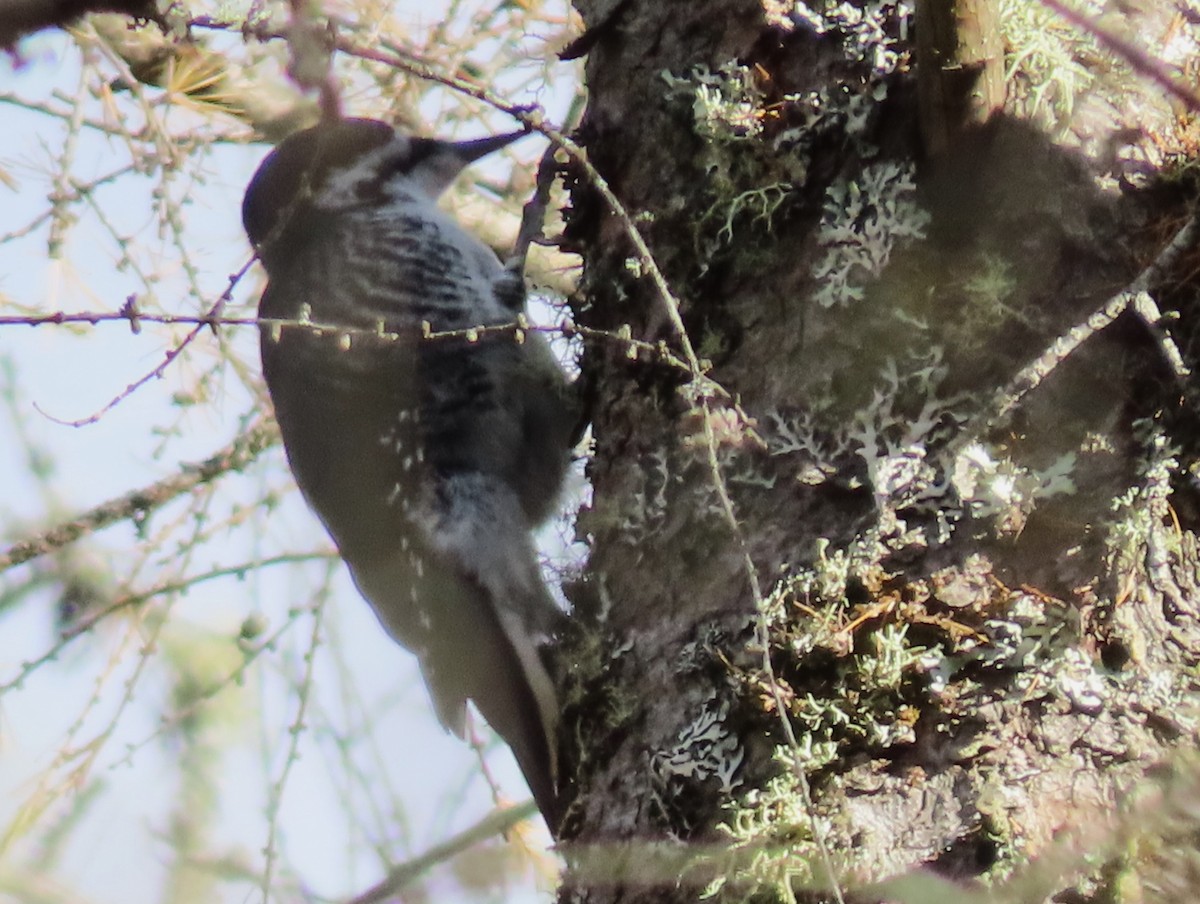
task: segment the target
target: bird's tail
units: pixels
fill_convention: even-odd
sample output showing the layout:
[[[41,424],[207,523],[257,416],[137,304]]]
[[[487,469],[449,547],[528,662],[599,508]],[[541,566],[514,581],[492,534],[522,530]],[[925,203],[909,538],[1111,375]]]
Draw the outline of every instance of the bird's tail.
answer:
[[[474,649],[481,659],[469,671],[473,686],[463,688],[488,723],[508,744],[552,833],[556,833],[559,818],[557,748],[558,705],[555,685],[540,652],[511,614],[497,608],[496,613],[499,631]],[[436,698],[442,696],[431,680],[431,690]]]
[[[342,550],[358,586],[392,637],[417,654],[442,725],[462,737],[465,730],[465,701],[471,699],[488,723],[508,744],[552,833],[558,828],[557,734],[559,710],[556,688],[543,652],[564,619],[542,580],[528,528],[522,523],[505,524],[506,517],[521,511],[514,499],[493,507],[473,492],[469,512],[458,518],[453,507],[443,511],[436,530],[387,554],[362,561]]]

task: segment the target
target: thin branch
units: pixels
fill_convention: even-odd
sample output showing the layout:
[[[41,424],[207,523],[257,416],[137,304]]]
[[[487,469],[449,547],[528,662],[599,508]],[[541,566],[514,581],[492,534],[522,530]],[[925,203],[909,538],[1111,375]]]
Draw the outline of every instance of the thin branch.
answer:
[[[328,560],[337,557],[331,552],[326,554],[287,554],[233,566],[220,567],[192,577],[170,581],[136,593],[127,594],[92,612],[75,624],[61,632],[55,643],[34,659],[22,662],[17,673],[12,678],[0,685],[0,695],[21,686],[30,675],[49,662],[54,661],[72,641],[90,631],[103,621],[118,612],[138,606],[156,597],[185,591],[199,584],[225,577],[244,577],[246,572],[281,564],[293,564],[315,560]],[[248,653],[234,676],[243,673],[252,659],[273,644],[284,628],[258,647],[252,655]],[[165,719],[152,736],[139,744],[130,746],[121,762],[129,760],[134,752],[173,724]],[[221,689],[222,684],[198,696],[187,712],[176,714],[176,720],[182,719],[207,699]]]
[[[486,744],[485,739],[479,730],[471,711],[468,707],[466,718],[466,740],[476,758],[479,769],[489,790],[493,806],[500,807],[504,798],[502,786],[491,769],[487,757]]]
[[[533,195],[523,208],[521,221],[508,266],[517,268],[516,272],[523,273],[530,246],[543,238],[545,217],[550,200],[551,192],[558,169],[555,159],[556,148],[551,144],[543,155],[536,172],[535,190]]]
[[[34,537],[14,544],[0,554],[0,572],[60,549],[87,535],[123,520],[142,521],[154,511],[180,496],[227,473],[241,471],[278,440],[278,431],[273,421],[263,418],[227,446],[197,465],[184,465],[179,473],[106,502],[71,520],[58,525]]]
[[[166,369],[197,336],[206,325],[215,329],[214,323],[232,296],[233,289],[255,261],[251,257],[238,272],[230,276],[227,287],[218,299],[180,342],[168,349],[159,365],[130,384],[102,407],[87,417],[75,420],[60,419],[46,412],[35,404],[35,408],[42,414],[56,423],[73,427],[79,427],[94,423],[151,380],[161,378]],[[136,296],[131,296],[118,314],[129,322],[134,333],[138,332],[143,318],[136,306]]]
[[[1096,38],[1099,42],[1126,62],[1136,71],[1152,80],[1194,112],[1200,111],[1200,95],[1172,75],[1161,61],[1131,41],[1104,26],[1092,17],[1079,12],[1060,0],[1039,0],[1042,4],[1053,10],[1073,25]]]
[[[269,904],[271,897],[271,887],[277,852],[277,840],[279,833],[279,814],[287,784],[295,763],[299,758],[299,748],[300,738],[306,727],[305,720],[312,693],[316,653],[321,641],[321,631],[329,582],[327,578],[322,586],[323,590],[313,602],[310,608],[312,623],[308,646],[304,655],[304,671],[300,683],[295,717],[287,729],[289,738],[283,766],[277,779],[270,788],[267,807],[268,835],[264,849],[265,861],[261,882],[263,904]]]
[[[1179,230],[1162,252],[1124,289],[1109,299],[1081,323],[1059,337],[1034,360],[1024,367],[994,398],[974,425],[960,434],[953,447],[957,448],[978,437],[994,431],[1007,420],[1026,396],[1044,381],[1046,377],[1084,342],[1113,323],[1126,311],[1131,311],[1142,320],[1156,340],[1161,352],[1180,384],[1181,390],[1192,405],[1199,410],[1191,384],[1191,374],[1177,346],[1161,325],[1162,316],[1149,291],[1160,286],[1183,254],[1200,243],[1200,208],[1196,208],[1190,221]]]
[[[70,324],[96,325],[112,322],[128,323],[135,332],[146,322],[171,325],[190,324],[215,328],[225,326],[247,326],[259,328],[299,328],[353,338],[359,337],[386,342],[412,342],[462,340],[476,342],[490,336],[526,333],[557,333],[568,339],[577,336],[596,341],[611,342],[621,346],[631,360],[644,358],[690,374],[691,370],[685,361],[671,351],[665,343],[635,339],[622,333],[581,326],[569,321],[556,325],[538,325],[519,320],[503,324],[481,325],[452,330],[414,328],[404,331],[374,329],[296,319],[223,316],[212,314],[197,315],[145,314],[134,305],[127,304],[118,311],[66,312],[32,315],[0,315],[0,326],[36,326]],[[715,384],[710,384],[709,389],[720,390]]]
[[[390,898],[435,866],[491,838],[505,834],[518,824],[534,815],[536,808],[531,800],[516,806],[495,810],[467,829],[430,848],[427,852],[392,869],[381,882],[344,903],[346,904],[378,904]]]
[[[83,96],[86,90],[86,74],[81,71],[77,91],[72,103],[70,118],[65,121],[66,132],[61,151],[56,160],[56,172],[54,176],[54,189],[50,196],[51,204],[50,228],[47,243],[47,257],[51,260],[58,259],[67,233],[71,227],[71,219],[67,213],[67,199],[70,195],[68,175],[73,165],[81,131],[80,124],[83,116],[84,106]]]
[[[254,133],[247,129],[237,132],[213,132],[220,124],[210,122],[205,124],[203,131],[191,128],[171,135],[173,143],[185,152],[198,144],[226,144],[243,146],[254,140]],[[55,108],[48,103],[29,100],[8,92],[0,92],[0,103],[17,107],[31,112],[45,115],[69,124],[72,120],[72,111]],[[85,117],[77,123],[80,128],[87,128],[111,137],[129,138],[150,143],[155,142],[148,125],[132,133],[125,126],[118,127],[99,119]]]
[[[70,189],[66,196],[59,196],[56,192],[52,193],[50,199],[52,207],[21,227],[0,235],[0,244],[24,237],[52,218],[58,215],[60,204],[79,202],[98,188],[115,181],[120,177],[140,170],[137,162],[127,164],[105,175],[85,183],[81,183],[73,180],[69,181]]]
[[[761,657],[760,666],[767,683],[786,744],[794,755],[790,767],[800,790],[805,812],[809,818],[813,835],[832,895],[837,904],[845,904],[840,880],[825,836],[817,824],[815,807],[808,778],[802,764],[798,738],[788,712],[779,681],[773,669],[766,601],[745,533],[735,511],[720,465],[718,451],[719,442],[715,432],[709,398],[702,399],[704,412],[703,427],[707,450],[707,462],[724,518],[740,550],[755,606],[755,642],[759,645]]]

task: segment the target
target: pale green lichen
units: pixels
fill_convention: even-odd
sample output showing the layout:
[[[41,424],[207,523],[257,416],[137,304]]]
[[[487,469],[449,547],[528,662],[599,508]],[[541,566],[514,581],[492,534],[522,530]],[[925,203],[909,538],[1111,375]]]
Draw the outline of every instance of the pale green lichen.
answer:
[[[789,663],[781,687],[802,745],[778,753],[808,774],[835,766],[843,757],[887,757],[889,749],[915,741],[914,728],[929,694],[940,695],[944,713],[969,713],[980,704],[1045,704],[1091,716],[1110,727],[1131,712],[1161,712],[1187,732],[1200,722],[1200,711],[1180,706],[1195,679],[1160,668],[1113,670],[1082,639],[1089,628],[1076,605],[1033,590],[1007,588],[995,578],[991,562],[982,553],[900,587],[886,569],[887,557],[915,535],[888,524],[888,512],[946,513],[947,523],[990,522],[995,530],[1040,499],[1074,492],[1074,455],[1064,453],[1040,469],[1021,466],[982,442],[959,448],[947,445],[962,419],[963,400],[945,397],[941,360],[936,356],[905,369],[889,363],[862,416],[844,430],[844,439],[822,440],[816,417],[777,418],[765,436],[774,456],[825,456],[830,448],[852,449],[865,460],[879,520],[841,548],[822,539],[806,564],[791,567],[764,605],[774,655]],[[1130,587],[1127,576],[1137,575],[1137,592],[1194,600],[1197,552],[1191,535],[1173,526],[1167,502],[1182,468],[1161,424],[1149,419],[1135,424],[1135,435],[1148,454],[1136,484],[1113,503],[1117,519],[1108,536],[1112,587]],[[784,772],[756,796],[748,793],[724,825],[738,854],[754,853],[747,866],[738,860],[709,890],[727,895],[788,900],[811,878],[812,843],[800,787],[791,772]],[[999,861],[984,878],[1000,880],[1021,860],[1007,827],[1007,806],[996,784],[983,786],[978,802],[982,832],[996,844]],[[963,742],[956,755],[965,762],[987,754],[1004,736],[989,730]],[[799,858],[788,863],[774,854],[781,836],[790,837]],[[1131,656],[1140,662],[1155,654],[1131,642]],[[1111,623],[1125,632],[1118,619],[1135,607],[1115,606]],[[806,683],[804,669],[820,669],[820,682]],[[840,851],[833,828],[826,829],[826,846]],[[837,797],[834,782],[821,785],[827,802]],[[909,626],[920,624],[920,645],[909,640]],[[853,605],[847,599],[865,592],[870,602]],[[1093,756],[1133,755],[1097,749]]]
[[[712,780],[722,795],[729,796],[742,782],[736,774],[746,754],[736,734],[732,733],[725,724],[730,708],[729,700],[717,700],[715,696],[678,732],[675,745],[669,749],[657,751],[651,759],[651,768],[668,795],[679,788]]]
[[[690,104],[693,132],[704,141],[699,163],[706,176],[704,187],[706,198],[694,208],[704,211],[694,225],[699,272],[703,272],[714,254],[731,245],[738,224],[770,232],[775,217],[784,206],[795,187],[807,178],[807,159],[802,153],[779,153],[776,143],[765,139],[767,124],[776,120],[782,109],[805,105],[798,95],[770,98],[760,85],[760,79],[751,68],[731,61],[715,70],[697,65],[681,76],[663,71],[669,97],[683,98]]]
[[[908,640],[907,625],[884,624],[856,642],[846,628],[846,588],[851,580],[875,585],[880,579],[877,550],[860,546],[834,551],[824,542],[812,567],[798,568],[775,588],[766,606],[774,642],[801,663],[821,648],[834,654],[835,662],[827,676],[827,685],[819,694],[812,692],[792,695],[788,713],[807,740],[801,757],[806,771],[818,770],[832,763],[844,745],[878,750],[914,740],[906,697],[910,687],[920,685],[927,649]]]
[[[1093,35],[1069,23],[1048,6],[1028,0],[1002,0],[999,19],[1008,49],[1006,79],[1017,115],[1061,132],[1067,128],[1079,98],[1094,85],[1096,77],[1096,63],[1103,55],[1103,49]],[[1073,7],[1082,15],[1098,19],[1104,12],[1104,0],[1082,0]]]
[[[866,284],[880,276],[897,246],[905,242],[923,238],[931,216],[916,202],[915,166],[910,162],[886,160],[864,166],[855,178],[840,178],[827,188],[817,240],[823,252],[812,267],[812,276],[818,287],[814,297],[824,307],[844,306],[864,298]]]
[[[870,637],[875,651],[857,656],[856,672],[862,677],[864,684],[877,690],[898,691],[906,675],[917,665],[926,652],[924,648],[912,646],[907,639],[908,625],[888,625],[883,626]]]
[[[881,518],[890,523],[898,510],[921,505],[933,512],[944,512],[945,506],[939,502],[945,495],[945,482],[937,462],[929,458],[931,450],[948,437],[962,419],[958,409],[962,396],[942,396],[940,388],[946,376],[941,350],[936,348],[917,358],[903,372],[893,359],[887,361],[869,403],[860,409],[848,431],[852,449],[866,464],[869,486],[873,493]]]
[[[1111,583],[1121,595],[1130,593],[1144,605],[1161,606],[1169,613],[1193,612],[1195,598],[1200,597],[1200,544],[1192,531],[1182,530],[1170,504],[1173,482],[1181,471],[1188,472],[1180,463],[1181,451],[1172,445],[1161,424],[1153,418],[1134,422],[1134,432],[1147,452],[1137,483],[1113,502],[1114,517],[1107,535],[1107,566]],[[1144,650],[1145,644],[1135,620],[1115,598],[1109,605],[1113,625],[1130,640],[1132,654]]]
[[[915,742],[916,710],[904,700],[914,679],[920,680],[921,663],[928,651],[908,641],[906,626],[887,625],[871,633],[860,645],[863,651],[842,656],[827,676],[830,686],[820,693],[790,695],[787,712],[797,730],[797,744],[777,747],[774,757],[780,772],[758,789],[748,790],[742,799],[727,804],[728,817],[718,828],[731,839],[707,894],[723,893],[723,900],[762,900],[763,895],[793,902],[796,889],[810,886],[815,874],[811,866],[823,847],[841,848],[834,828],[822,813],[806,809],[801,777],[827,769],[843,756]],[[774,618],[773,641],[786,643],[793,637],[817,638],[818,643],[846,646],[829,611],[814,616],[809,595],[802,608],[796,595],[812,591],[838,593],[843,564],[853,559],[850,552],[825,553],[824,559],[833,573],[821,578],[813,573],[806,582],[798,573],[776,588],[768,605]],[[844,608],[844,597],[837,601],[836,609]],[[820,846],[814,840],[814,831],[823,840]]]
[[[951,471],[951,481],[958,496],[976,519],[993,519],[996,535],[1016,534],[1020,532],[1037,501],[1059,495],[1071,495],[1077,491],[1071,475],[1075,468],[1077,458],[1074,453],[1064,453],[1045,469],[1036,470],[1019,466],[1006,456],[1000,456],[983,444],[977,442],[966,445],[956,456]]]
[[[742,449],[723,447],[718,454],[720,470],[727,484],[733,486],[757,487],[769,490],[774,488],[777,482],[777,475],[763,470],[756,456],[746,454]]]
[[[751,68],[729,61],[714,71],[706,65],[695,66],[683,77],[664,70],[661,75],[668,87],[668,94],[690,98],[694,130],[698,136],[715,143],[744,142],[757,138],[762,131],[767,98],[757,83]]]
[[[830,602],[844,600],[853,562],[851,556],[846,550],[832,549],[829,540],[820,537],[816,544],[816,557],[812,565],[791,579],[793,592],[798,592],[806,598]]]
[[[735,196],[724,210],[724,220],[715,237],[716,246],[723,246],[732,242],[734,234],[734,222],[747,214],[751,224],[761,224],[767,232],[771,231],[773,218],[783,204],[794,187],[792,183],[780,181],[746,191]]]
[[[963,284],[963,288],[973,301],[986,303],[998,306],[1010,317],[1019,313],[1003,303],[1012,294],[1019,284],[1012,264],[1005,258],[995,253],[981,252],[977,257],[976,264]]]
[[[913,13],[913,6],[903,0],[869,0],[855,3],[832,0],[809,0],[809,2],[794,2],[792,20],[820,35],[830,34],[837,37],[847,58],[869,66],[874,77],[883,77],[895,72],[906,58],[906,41],[901,39],[905,23]]]
[[[775,219],[799,186],[808,180],[813,148],[833,135],[865,164],[855,177],[839,176],[826,190],[818,236],[820,254],[812,270],[818,302],[826,306],[845,305],[862,297],[865,284],[879,276],[899,242],[923,237],[929,215],[916,204],[913,164],[894,161],[870,161],[880,153],[870,137],[872,120],[888,93],[888,79],[906,60],[904,29],[913,9],[906,2],[796,3],[789,14],[776,9],[778,21],[836,39],[849,60],[864,66],[861,83],[781,95],[769,92],[760,72],[732,60],[714,69],[701,64],[681,75],[663,71],[669,97],[682,97],[689,103],[693,132],[705,142],[699,163],[708,176],[695,238],[699,272],[705,272],[713,255],[732,244],[738,225],[770,231]]]
[[[1171,445],[1160,425],[1151,420],[1140,420],[1133,425],[1150,454],[1142,467],[1139,482],[1113,501],[1112,508],[1116,515],[1107,537],[1110,569],[1117,573],[1141,572],[1146,569],[1148,552],[1154,548],[1169,552],[1179,550],[1179,535],[1166,528],[1164,516],[1171,491],[1171,479],[1179,469],[1178,450]]]
[[[678,482],[680,477],[672,474],[667,452],[657,449],[650,453],[643,466],[631,472],[639,483],[622,496],[623,506],[619,522],[619,536],[628,544],[637,547],[660,526],[666,516],[668,506],[667,493],[672,482]]]
[[[855,749],[885,750],[898,744],[913,743],[915,739],[910,711],[903,702],[902,685],[919,674],[919,667],[926,649],[911,644],[907,638],[907,626],[892,625],[873,632],[869,638],[871,651],[852,655],[839,660],[834,687],[820,696],[810,693],[798,696],[789,708],[789,714],[809,739],[811,759],[802,764],[810,771],[828,766],[847,744]]]
[[[1016,464],[1011,457],[980,441],[947,452],[949,440],[969,416],[970,397],[944,393],[942,386],[947,374],[941,350],[935,347],[922,356],[912,357],[903,367],[891,358],[886,362],[868,402],[860,407],[848,425],[831,425],[821,412],[805,411],[787,418],[776,412],[768,415],[765,442],[771,455],[797,458],[801,482],[817,484],[840,476],[852,488],[863,482],[845,474],[847,455],[859,458],[866,467],[866,486],[871,490],[879,517],[879,539],[890,537],[893,548],[909,528],[901,511],[933,518],[934,533],[923,538],[923,532],[909,533],[906,541],[943,543],[963,516],[969,514],[978,525],[989,525],[996,536],[1018,533],[1039,500],[1074,493],[1075,453],[1064,453],[1041,469]]]
[[[816,874],[812,865],[819,856],[820,848],[814,840],[814,830],[826,839],[833,829],[821,815],[808,813],[803,804],[804,796],[791,758],[782,752],[779,756],[782,772],[759,789],[751,789],[739,804],[731,805],[728,819],[716,828],[729,838],[728,848],[713,869],[716,877],[702,895],[710,898],[722,892],[722,900],[751,900],[755,895],[769,894],[785,902],[796,902],[794,888],[809,885]]]
[[[879,153],[867,138],[870,122],[887,93],[887,83],[872,81],[853,90],[845,85],[799,93],[769,95],[760,83],[762,77],[749,67],[731,61],[715,69],[698,65],[682,75],[663,71],[669,97],[684,99],[689,105],[693,132],[704,141],[698,162],[706,177],[704,185],[705,198],[692,206],[704,212],[695,225],[695,241],[700,273],[707,269],[709,259],[732,244],[737,228],[755,228],[770,233],[775,221],[795,195],[794,189],[807,183],[814,147],[832,139],[848,143],[864,159]],[[869,173],[865,187],[868,194],[875,190]]]

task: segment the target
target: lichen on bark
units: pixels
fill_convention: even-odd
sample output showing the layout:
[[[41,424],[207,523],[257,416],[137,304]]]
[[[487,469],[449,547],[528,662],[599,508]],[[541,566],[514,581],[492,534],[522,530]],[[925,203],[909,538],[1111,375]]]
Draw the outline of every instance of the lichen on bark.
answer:
[[[705,890],[720,900],[821,899],[828,854],[845,888],[925,869],[958,882],[1007,883],[1044,857],[1065,827],[1113,810],[1194,732],[1191,675],[1200,656],[1196,617],[1197,425],[1147,331],[1131,317],[1092,337],[1020,400],[1011,419],[993,425],[988,410],[1023,367],[1137,276],[1187,216],[1180,193],[1156,189],[1156,170],[1134,151],[1150,139],[1187,148],[1168,108],[1128,106],[1146,96],[1128,74],[1106,101],[1079,99],[1070,138],[1025,119],[1018,91],[1003,114],[964,129],[934,155],[921,143],[911,13],[906,3],[688,3],[680,6],[577,3],[588,25],[609,22],[588,58],[589,108],[579,133],[596,167],[635,217],[710,368],[703,376],[601,342],[589,346],[584,365],[596,382],[594,502],[582,521],[593,555],[577,597],[583,637],[603,651],[578,677],[581,700],[601,687],[620,717],[592,720],[583,705],[568,720],[581,728],[566,761],[584,763],[564,837],[567,856],[619,843],[626,855],[603,877],[592,866],[567,878],[564,900],[693,900]],[[574,185],[567,232],[587,261],[576,308],[585,324],[671,347],[677,341],[653,284],[629,268],[625,228],[582,180]],[[1199,329],[1193,279],[1180,269],[1157,292],[1192,359]],[[1045,889],[1100,901],[1106,873],[1076,858]],[[637,871],[638,845],[679,844],[707,867]],[[713,483],[713,461],[737,516],[732,529]],[[1161,23],[1155,10],[1128,12],[1130,29]],[[799,774],[812,786],[814,808],[800,806]],[[785,743],[782,715],[798,730],[797,744]],[[766,620],[769,671],[759,645]]]

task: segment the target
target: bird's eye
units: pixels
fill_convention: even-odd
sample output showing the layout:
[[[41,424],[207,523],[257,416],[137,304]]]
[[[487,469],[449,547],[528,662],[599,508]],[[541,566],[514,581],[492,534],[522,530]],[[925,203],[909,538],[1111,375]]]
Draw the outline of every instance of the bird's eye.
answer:
[[[390,163],[391,174],[403,173],[408,174],[415,172],[438,148],[438,143],[432,140],[423,138],[410,138],[405,152],[396,156]]]
[[[363,202],[370,202],[382,200],[385,197],[382,188],[386,174],[381,174],[376,177],[364,180],[356,184],[353,189],[354,193],[356,199]]]

